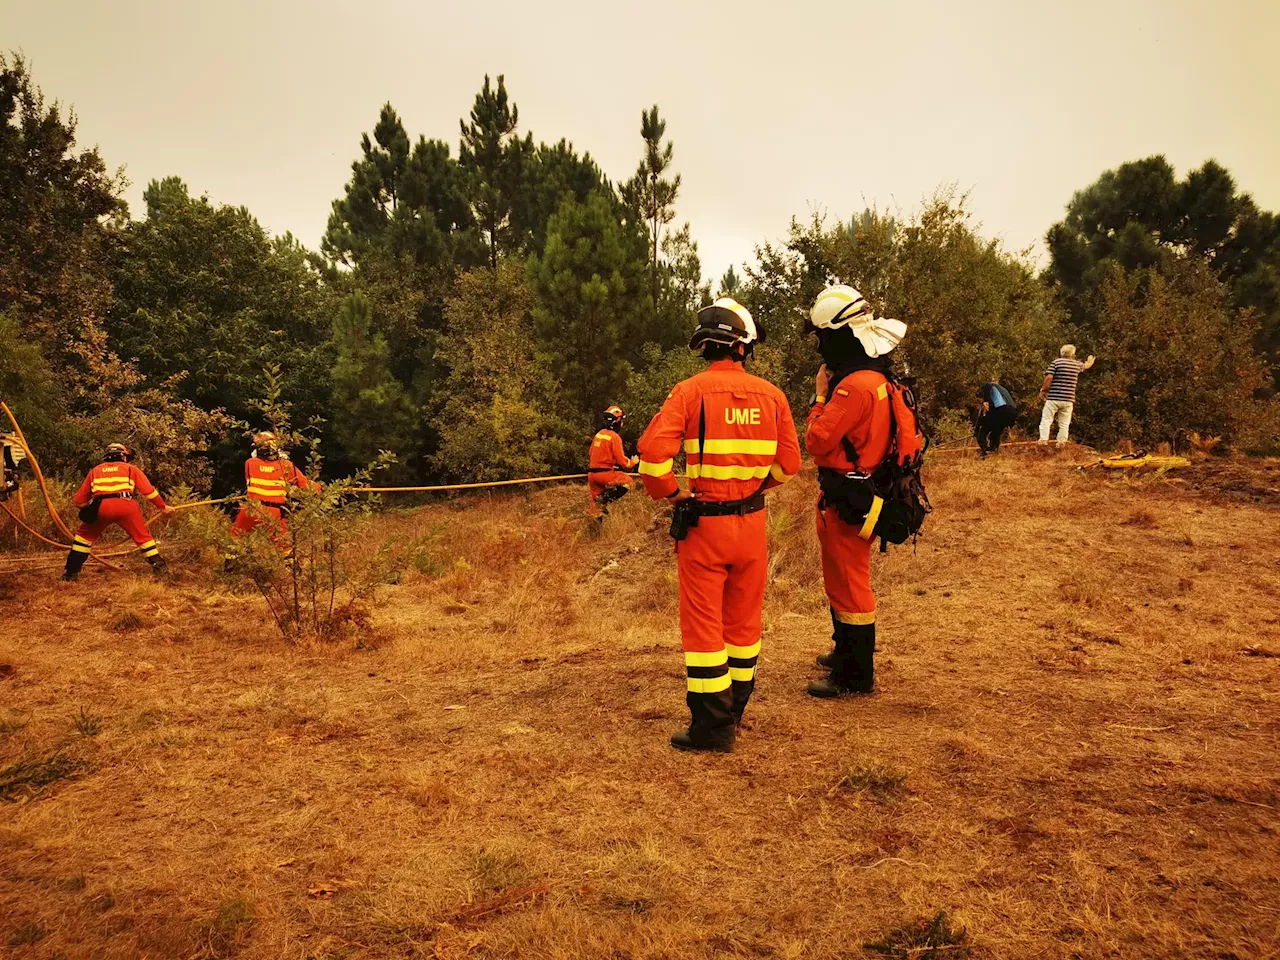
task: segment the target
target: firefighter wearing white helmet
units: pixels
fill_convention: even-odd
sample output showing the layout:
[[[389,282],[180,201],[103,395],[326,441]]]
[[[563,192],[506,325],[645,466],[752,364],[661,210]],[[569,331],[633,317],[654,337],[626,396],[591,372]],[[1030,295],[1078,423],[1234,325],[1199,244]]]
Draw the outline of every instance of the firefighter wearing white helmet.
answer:
[[[905,336],[907,326],[898,320],[876,317],[868,303],[855,288],[841,284],[828,287],[818,296],[810,312],[809,330],[816,333],[824,362],[817,374],[815,397],[806,421],[805,445],[818,466],[821,490],[816,519],[824,582],[832,619],[834,650],[817,658],[819,664],[830,669],[829,678],[809,684],[809,694],[825,698],[872,692],[874,681],[876,602],[870,579],[870,556],[880,504],[869,481],[891,452],[896,393],[888,378],[889,355]]]
[[[847,285],[840,284],[830,286],[819,295],[810,312],[810,324],[822,340],[821,331],[848,330],[857,338],[868,358],[879,358],[887,355],[902,341],[907,329],[905,324],[895,319],[876,318],[869,304],[856,289]]]
[[[639,470],[649,497],[676,501],[671,531],[676,540],[682,642],[685,655],[690,726],[671,737],[672,746],[682,750],[730,751],[753,688],[761,635],[761,608],[768,574],[764,490],[789,480],[800,468],[799,444],[787,399],[777,387],[746,372],[743,366],[762,334],[747,308],[730,298],[721,298],[701,310],[689,347],[710,363],[706,370],[676,385],[639,441]],[[689,490],[682,493],[675,475],[675,457],[684,451]]]

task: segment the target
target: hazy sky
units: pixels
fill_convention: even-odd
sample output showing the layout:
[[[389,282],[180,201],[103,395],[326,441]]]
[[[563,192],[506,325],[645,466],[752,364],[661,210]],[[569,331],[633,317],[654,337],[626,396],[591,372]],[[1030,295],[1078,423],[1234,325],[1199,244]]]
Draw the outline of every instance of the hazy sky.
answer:
[[[942,184],[972,191],[972,208],[987,232],[1018,248],[1037,242],[1076,190],[1119,162],[1163,151],[1181,173],[1213,156],[1267,209],[1280,209],[1280,2],[1182,2],[1178,0],[907,2],[838,0],[777,2],[398,2],[226,0],[201,3],[170,0],[0,0],[0,48],[24,51],[45,94],[77,108],[82,144],[98,144],[109,166],[126,165],[135,216],[148,180],[175,174],[216,201],[246,205],[272,233],[289,230],[313,247],[382,103],[392,101],[412,135],[445,138],[456,153],[460,121],[487,73],[505,75],[524,129],[551,143],[566,136],[618,181],[630,175],[640,157],[639,111],[656,101],[667,120],[683,182],[676,221],[690,220],[708,277],[751,258],[756,243],[784,235],[791,216],[817,209],[843,219],[869,202],[910,210]]]

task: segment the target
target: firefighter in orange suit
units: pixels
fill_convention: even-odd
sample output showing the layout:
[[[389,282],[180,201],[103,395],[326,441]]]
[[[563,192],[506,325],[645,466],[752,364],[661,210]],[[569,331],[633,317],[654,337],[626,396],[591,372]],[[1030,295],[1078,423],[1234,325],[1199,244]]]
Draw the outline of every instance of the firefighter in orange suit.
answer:
[[[271,522],[275,528],[272,536],[287,533],[286,511],[290,487],[309,489],[314,485],[287,457],[282,455],[277,437],[273,432],[265,431],[255,435],[252,454],[245,464],[247,502],[240,507],[232,529],[232,536],[240,537],[255,529],[260,522]]]
[[[81,524],[74,534],[73,543],[67,556],[63,581],[75,581],[88,558],[92,547],[109,525],[118,524],[133,540],[156,574],[161,576],[167,568],[143,516],[137,497],[151,501],[161,512],[168,512],[168,507],[161,496],[143,472],[131,462],[136,456],[131,448],[121,443],[112,443],[107,447],[100,463],[91,469],[72,500],[80,509]]]
[[[874,669],[876,602],[870,579],[870,560],[876,517],[870,514],[860,523],[845,522],[832,502],[845,478],[868,478],[885,459],[891,448],[891,409],[888,384],[889,354],[905,335],[906,327],[900,321],[875,317],[865,299],[852,287],[837,285],[822,291],[810,313],[811,330],[816,332],[824,363],[818,372],[814,402],[806,420],[805,446],[818,466],[822,491],[817,512],[817,531],[820,544],[824,584],[832,617],[834,649],[818,658],[819,665],[830,668],[829,678],[809,684],[808,693],[823,698],[870,693],[874,685]]]
[[[588,474],[588,482],[591,499],[590,515],[599,518],[608,513],[608,505],[623,497],[630,491],[631,477],[620,470],[636,467],[638,457],[627,457],[620,434],[625,418],[623,410],[614,404],[605,410],[602,420],[602,427],[594,436],[590,448]]]
[[[676,385],[639,442],[639,470],[649,497],[674,500],[672,533],[676,540],[682,642],[685,653],[690,726],[670,738],[676,749],[729,752],[752,690],[761,643],[761,612],[767,577],[767,553],[764,490],[788,481],[800,468],[799,443],[787,398],[776,386],[744,371],[759,335],[750,312],[729,297],[702,309],[689,347],[709,361],[708,369]],[[681,493],[674,472],[674,457],[684,450],[690,491]]]

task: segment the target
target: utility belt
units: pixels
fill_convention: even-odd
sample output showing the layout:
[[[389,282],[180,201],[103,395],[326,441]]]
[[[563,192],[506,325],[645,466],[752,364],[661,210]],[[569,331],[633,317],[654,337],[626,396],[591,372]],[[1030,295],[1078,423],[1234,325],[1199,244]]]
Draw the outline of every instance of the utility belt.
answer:
[[[764,493],[760,491],[744,499],[729,501],[699,501],[695,497],[679,501],[674,505],[670,530],[671,537],[678,542],[686,539],[690,529],[697,526],[701,517],[714,516],[746,516],[764,509],[765,505]]]
[[[922,491],[902,490],[903,482],[895,479],[892,471],[878,468],[873,474],[867,474],[860,471],[844,472],[833,468],[819,467],[820,510],[832,509],[843,522],[857,529],[858,536],[867,541],[879,535],[883,553],[887,543],[902,544],[918,531],[923,521],[927,502],[921,500]]]
[[[78,518],[85,523],[95,523],[99,516],[102,501],[113,499],[133,499],[135,494],[125,491],[120,492],[94,495],[92,501],[78,511]]]
[[[590,474],[599,473],[609,473],[614,472],[619,468],[613,467],[589,467],[587,472]]]

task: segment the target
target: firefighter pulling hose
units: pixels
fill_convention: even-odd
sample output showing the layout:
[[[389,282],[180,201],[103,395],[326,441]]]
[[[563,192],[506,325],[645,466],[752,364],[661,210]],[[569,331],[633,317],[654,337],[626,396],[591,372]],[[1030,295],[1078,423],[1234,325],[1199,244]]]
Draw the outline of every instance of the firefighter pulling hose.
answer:
[[[122,443],[111,443],[106,449],[99,464],[90,470],[72,501],[80,508],[81,524],[73,536],[73,542],[68,553],[62,580],[75,581],[89,556],[93,544],[111,524],[119,525],[132,539],[157,576],[166,573],[166,564],[143,516],[136,498],[140,496],[150,501],[163,513],[169,510],[160,494],[141,470],[132,463],[135,458],[134,450]]]
[[[601,521],[608,512],[608,506],[630,492],[632,479],[631,475],[622,471],[636,467],[639,457],[627,457],[620,433],[625,421],[625,412],[615,404],[606,409],[602,417],[602,427],[593,437],[589,452],[588,483],[590,498],[589,516]]]
[[[278,541],[287,531],[288,496],[292,488],[309,489],[317,485],[303,474],[281,449],[277,436],[272,431],[262,431],[253,436],[254,447],[245,465],[246,492],[247,500],[239,509],[231,531],[233,537],[241,537],[253,530],[261,523],[271,523],[271,536]]]

